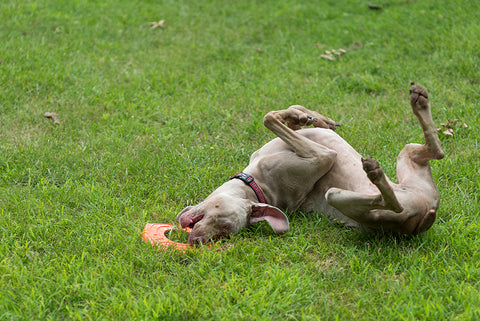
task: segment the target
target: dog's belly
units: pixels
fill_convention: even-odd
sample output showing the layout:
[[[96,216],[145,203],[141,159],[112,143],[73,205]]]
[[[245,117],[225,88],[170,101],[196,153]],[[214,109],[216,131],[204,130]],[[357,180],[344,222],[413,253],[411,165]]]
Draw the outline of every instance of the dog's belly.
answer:
[[[325,214],[330,220],[345,224],[351,227],[359,228],[359,224],[346,216],[328,204],[325,198],[326,192],[333,187],[365,193],[379,193],[378,189],[371,183],[363,169],[360,154],[342,138],[332,130],[319,128],[300,129],[298,133],[317,143],[335,151],[337,155],[334,163],[327,173],[307,185],[308,178],[316,177],[316,172],[301,171],[304,177],[298,191],[275,191],[275,195],[282,195],[281,201],[271,204],[283,208],[294,210],[321,212]],[[291,175],[296,171],[286,170],[289,166],[306,168],[300,162],[286,161],[287,158],[292,158],[295,154],[291,148],[279,138],[275,138],[251,155],[249,166],[244,171],[258,177],[267,184],[271,183],[266,177],[274,178],[275,184],[265,187],[267,192],[278,185],[282,186],[281,182],[286,179],[291,181],[293,177],[287,178],[286,171]],[[268,166],[268,171],[264,171]],[[302,187],[307,189],[302,191]]]
[[[375,194],[379,192],[373,183],[371,183],[363,169],[361,160],[362,156],[347,142],[335,132],[329,129],[313,128],[298,131],[304,136],[330,149],[334,150],[337,154],[336,160],[330,171],[318,180],[306,198],[300,209],[307,212],[311,211],[324,213],[330,221],[340,223],[356,229],[364,230],[365,228],[355,221],[346,216],[336,209],[328,204],[325,198],[326,192],[333,187],[364,193]]]
[[[296,131],[302,135],[315,142],[335,151],[337,155],[334,164],[326,174],[319,178],[315,185],[312,184],[311,189],[316,189],[322,198],[327,190],[332,187],[365,193],[378,192],[375,186],[371,183],[363,169],[361,160],[362,156],[349,144],[335,132],[329,129],[317,128],[309,128]],[[275,162],[284,162],[283,159],[295,154],[291,148],[279,138],[275,138],[251,155],[249,166],[245,170],[255,172],[260,168],[259,164],[266,161],[271,163],[272,156],[274,156]],[[276,165],[269,165],[274,168],[279,168],[282,166]],[[315,175],[315,173],[307,173],[307,176]],[[277,173],[274,175],[280,175],[283,173]],[[274,155],[283,155],[280,157]]]
[[[330,149],[334,150],[337,154],[336,160],[330,171],[319,180],[316,186],[322,186],[325,193],[329,188],[334,187],[363,193],[378,192],[373,183],[371,183],[363,169],[362,161],[362,157],[352,146],[336,133],[332,130],[320,128],[311,128],[298,131],[302,135]]]

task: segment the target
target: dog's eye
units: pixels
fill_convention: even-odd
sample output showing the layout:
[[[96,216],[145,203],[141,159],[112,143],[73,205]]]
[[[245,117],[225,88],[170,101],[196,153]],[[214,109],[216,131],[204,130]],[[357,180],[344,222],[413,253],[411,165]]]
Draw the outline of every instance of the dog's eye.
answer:
[[[222,226],[222,230],[227,231],[231,229],[231,224],[223,224]]]

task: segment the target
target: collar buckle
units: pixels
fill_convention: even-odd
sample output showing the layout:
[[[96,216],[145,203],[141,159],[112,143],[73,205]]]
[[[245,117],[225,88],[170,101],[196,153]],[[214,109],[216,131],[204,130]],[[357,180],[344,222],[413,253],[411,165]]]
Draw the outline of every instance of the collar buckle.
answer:
[[[252,189],[255,193],[259,202],[262,203],[266,203],[266,200],[264,195],[259,186],[257,185],[252,176],[246,173],[242,172],[239,173],[231,177],[230,179],[239,179],[241,180]]]

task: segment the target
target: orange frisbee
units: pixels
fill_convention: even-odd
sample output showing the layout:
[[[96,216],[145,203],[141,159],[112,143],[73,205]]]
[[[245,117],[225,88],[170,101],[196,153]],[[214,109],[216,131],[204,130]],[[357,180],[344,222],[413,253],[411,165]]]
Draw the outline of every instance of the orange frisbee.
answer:
[[[166,237],[165,233],[173,229],[177,229],[184,230],[188,233],[191,233],[191,228],[182,229],[173,225],[164,223],[147,223],[142,233],[142,238],[146,241],[144,242],[149,242],[153,245],[158,245],[158,249],[175,249],[179,251],[184,252],[188,249],[194,249],[190,244],[176,242],[171,240]]]

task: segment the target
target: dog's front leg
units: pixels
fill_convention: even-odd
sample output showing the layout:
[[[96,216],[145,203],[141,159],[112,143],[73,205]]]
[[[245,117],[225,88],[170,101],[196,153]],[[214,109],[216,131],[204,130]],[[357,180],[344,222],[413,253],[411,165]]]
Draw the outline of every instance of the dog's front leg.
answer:
[[[269,112],[264,118],[264,125],[280,138],[272,141],[255,154],[246,170],[262,185],[267,198],[272,205],[282,208],[297,209],[302,203],[317,181],[328,172],[336,161],[337,153],[333,150],[308,138],[305,131],[296,131],[292,128],[311,125],[318,127],[330,128],[330,126],[335,126],[335,122],[318,114],[315,118],[309,113],[305,113],[294,106],[287,109]]]
[[[295,130],[299,129],[303,126],[308,126],[313,125],[314,127],[327,128],[334,130],[339,124],[332,120],[315,112],[310,111],[303,106],[295,105],[284,110],[274,111],[268,113],[264,118],[264,125],[281,139],[299,156],[305,158],[316,157],[320,155],[327,155],[330,159],[333,151],[326,147],[316,143],[309,139],[295,132]]]

